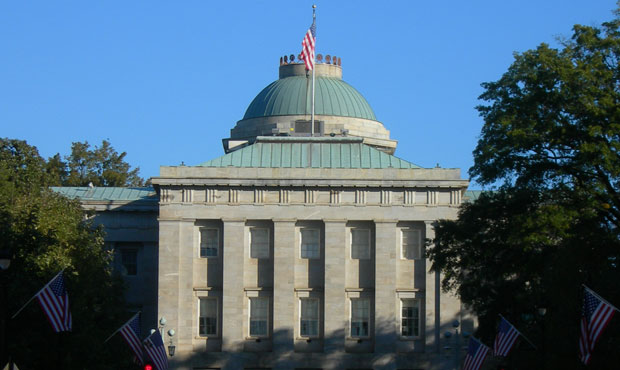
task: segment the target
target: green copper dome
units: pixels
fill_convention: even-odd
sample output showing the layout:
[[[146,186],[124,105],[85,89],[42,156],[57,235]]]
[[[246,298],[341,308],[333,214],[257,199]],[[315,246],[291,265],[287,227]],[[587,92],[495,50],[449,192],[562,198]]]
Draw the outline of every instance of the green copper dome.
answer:
[[[297,115],[306,115],[311,114],[311,99],[312,79],[305,76],[293,76],[283,77],[273,82],[261,91],[250,104],[243,119],[274,116]],[[315,115],[338,116],[377,120],[373,111],[364,97],[349,84],[338,78],[317,76],[315,87]]]

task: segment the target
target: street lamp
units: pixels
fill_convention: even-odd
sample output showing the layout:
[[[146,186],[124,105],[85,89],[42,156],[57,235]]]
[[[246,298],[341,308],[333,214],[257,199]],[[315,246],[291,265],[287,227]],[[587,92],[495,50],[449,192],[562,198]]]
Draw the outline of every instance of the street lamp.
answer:
[[[170,329],[168,332],[168,334],[170,338],[170,343],[168,347],[168,352],[170,357],[173,357],[175,353],[175,348],[176,348],[173,343],[173,336],[175,335],[175,331],[174,329]]]
[[[458,320],[454,320],[451,325],[454,329],[454,369],[459,369],[461,349],[460,338],[462,337],[466,339],[470,336],[470,332],[463,331],[459,334],[459,329],[460,323]],[[449,331],[444,332],[444,336],[448,341],[453,335],[453,333]],[[453,349],[449,346],[445,346],[444,349],[447,350]]]

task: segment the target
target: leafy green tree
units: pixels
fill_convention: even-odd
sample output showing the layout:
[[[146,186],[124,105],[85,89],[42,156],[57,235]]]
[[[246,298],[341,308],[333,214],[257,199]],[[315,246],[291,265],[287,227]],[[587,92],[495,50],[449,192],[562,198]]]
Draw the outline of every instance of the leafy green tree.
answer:
[[[125,160],[126,152],[118,153],[107,140],[103,140],[101,146],[96,146],[92,149],[88,142],[73,142],[71,148],[71,153],[65,157],[65,161],[61,161],[59,153],[49,159],[46,166],[46,170],[52,177],[53,185],[70,186],[87,186],[91,184],[95,186],[142,186],[145,182],[139,175],[139,168],[132,168]]]
[[[489,342],[495,335],[495,328],[500,312],[536,340],[539,350],[509,359],[517,367],[581,369],[577,355],[582,283],[590,286],[612,302],[620,303],[618,260],[620,252],[620,89],[620,18],[616,18],[599,28],[575,25],[571,39],[564,41],[560,50],[544,45],[516,55],[513,63],[498,81],[483,84],[485,91],[480,98],[488,103],[478,107],[484,122],[470,174],[477,182],[496,190],[482,194],[475,202],[464,205],[456,221],[440,221],[436,228],[436,246],[428,248],[433,268],[443,274],[442,287],[458,293],[462,299],[480,318],[480,335]],[[620,358],[617,349],[620,344],[620,324],[614,321],[596,347],[591,366],[598,369],[616,368]],[[540,307],[548,309],[544,318],[537,314]]]
[[[10,315],[14,313],[37,292],[59,271],[64,269],[73,320],[73,331],[69,333],[54,333],[40,307],[34,302],[30,304],[14,319],[8,321],[8,351],[21,369],[61,368],[66,369],[92,369],[127,368],[127,360],[130,356],[117,356],[127,350],[118,342],[104,345],[103,340],[129,317],[124,308],[122,280],[112,275],[110,268],[110,253],[104,249],[101,230],[94,229],[85,216],[78,202],[67,199],[49,190],[48,186],[53,176],[46,172],[46,163],[35,148],[23,141],[6,139],[0,139],[0,249],[10,251],[13,257],[10,268],[0,273],[1,285],[7,288],[8,301],[1,303]]]

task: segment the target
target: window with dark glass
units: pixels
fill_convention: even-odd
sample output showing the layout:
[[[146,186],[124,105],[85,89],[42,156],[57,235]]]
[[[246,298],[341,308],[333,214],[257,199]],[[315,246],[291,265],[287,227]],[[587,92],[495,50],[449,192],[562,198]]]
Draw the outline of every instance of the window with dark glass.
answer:
[[[319,336],[319,300],[314,298],[301,298],[300,301],[300,337],[315,337]]]
[[[370,311],[370,300],[365,298],[357,298],[355,299],[351,299],[351,316],[350,323],[351,321],[350,334],[351,337],[369,337]]]
[[[420,312],[419,307],[419,300],[413,299],[401,299],[401,337],[415,337],[419,336],[419,316]]]
[[[126,275],[133,276],[137,275],[138,271],[137,253],[136,249],[123,248],[121,251],[121,262],[123,269],[123,273]]]
[[[199,319],[199,336],[212,336],[217,335],[218,307],[217,300],[213,298],[200,298]]]
[[[206,258],[211,257],[217,257],[219,252],[219,230],[214,228],[201,228],[200,231],[200,257]]]

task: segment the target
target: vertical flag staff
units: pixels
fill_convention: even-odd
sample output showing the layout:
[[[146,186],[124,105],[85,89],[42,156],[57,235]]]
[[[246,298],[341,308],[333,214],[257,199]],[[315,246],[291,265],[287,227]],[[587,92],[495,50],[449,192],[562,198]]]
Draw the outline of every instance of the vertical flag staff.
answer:
[[[302,42],[302,49],[301,56],[304,61],[307,70],[312,72],[312,96],[311,119],[311,136],[314,136],[314,127],[315,105],[315,68],[316,30],[316,5],[313,5],[313,23],[306,33]]]

